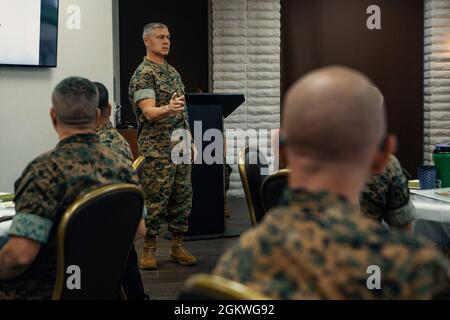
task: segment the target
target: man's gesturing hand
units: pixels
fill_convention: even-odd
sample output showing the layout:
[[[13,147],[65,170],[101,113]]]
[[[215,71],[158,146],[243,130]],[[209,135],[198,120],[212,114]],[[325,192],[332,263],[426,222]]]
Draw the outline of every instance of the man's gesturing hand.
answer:
[[[184,110],[185,105],[185,100],[184,96],[178,98],[176,93],[175,92],[172,96],[170,103],[167,106],[169,113],[173,113]]]

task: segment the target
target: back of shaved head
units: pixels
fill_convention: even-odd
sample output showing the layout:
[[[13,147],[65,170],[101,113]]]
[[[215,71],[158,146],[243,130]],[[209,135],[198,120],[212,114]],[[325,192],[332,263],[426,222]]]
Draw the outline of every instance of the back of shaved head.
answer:
[[[374,155],[375,151],[386,134],[386,118],[383,103],[383,97],[379,91],[366,76],[354,70],[348,68],[335,66],[321,69],[307,74],[292,85],[286,96],[283,117],[286,142],[289,152],[296,156],[301,156],[322,162],[356,163],[364,160],[368,161]]]
[[[99,102],[99,95],[96,87],[90,80],[80,77],[70,77],[61,81],[55,88],[52,95],[53,108],[59,121],[66,126],[83,129],[89,126],[96,121],[97,110]]]

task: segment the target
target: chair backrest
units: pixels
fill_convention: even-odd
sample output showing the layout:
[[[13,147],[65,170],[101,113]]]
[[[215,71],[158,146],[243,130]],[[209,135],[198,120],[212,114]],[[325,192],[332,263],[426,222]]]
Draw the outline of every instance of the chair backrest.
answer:
[[[262,182],[265,177],[261,172],[268,170],[268,163],[265,157],[257,148],[252,148],[247,146],[241,150],[239,160],[239,171],[248,207],[252,226],[255,226],[263,217],[265,213],[264,209],[262,205],[260,190],[261,190]]]
[[[140,156],[133,162],[132,166],[135,171],[137,174],[140,179],[141,177],[143,172],[144,164],[145,157],[144,156]]]
[[[76,300],[111,300],[118,299],[120,295],[121,283],[137,228],[142,216],[144,202],[141,188],[131,184],[111,184],[93,191],[79,198],[66,210],[58,227],[57,240],[57,267],[56,282],[53,294],[53,299]]]
[[[288,177],[290,170],[288,169],[282,169],[268,176],[264,179],[262,183],[261,194],[262,199],[263,207],[266,212],[280,204],[280,200],[282,195],[284,191],[288,185]]]
[[[242,284],[219,276],[207,274],[197,274],[187,279],[179,295],[179,300],[270,300],[270,298],[247,286]]]

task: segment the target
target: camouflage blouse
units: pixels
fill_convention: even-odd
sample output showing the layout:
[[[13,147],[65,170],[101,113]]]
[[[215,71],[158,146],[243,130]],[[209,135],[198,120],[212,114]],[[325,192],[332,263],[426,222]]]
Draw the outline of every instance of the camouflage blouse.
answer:
[[[55,149],[38,157],[29,164],[15,184],[15,206],[16,214],[9,231],[9,235],[23,237],[35,241],[41,244],[40,252],[27,270],[17,278],[9,280],[0,280],[0,299],[47,299],[51,297],[56,275],[56,235],[59,222],[63,214],[70,204],[79,196],[102,186],[114,183],[130,183],[138,185],[138,179],[128,160],[120,158],[111,150],[103,145],[95,133],[73,135],[59,142]]]
[[[395,157],[391,155],[384,171],[378,175],[372,175],[362,191],[360,197],[360,203],[361,211],[368,216],[380,222],[383,220],[389,225],[395,227],[403,227],[411,223],[414,219],[415,209],[411,201],[408,186],[408,180],[399,162]]]
[[[449,297],[450,291],[450,275],[449,262],[430,244],[421,239],[410,236],[405,233],[393,233],[374,221],[363,215],[343,197],[326,192],[311,193],[299,190],[292,194],[290,204],[268,212],[264,220],[254,229],[245,233],[234,247],[221,257],[214,273],[247,285],[273,298],[283,299],[423,299]]]
[[[129,97],[136,113],[139,128],[138,133],[138,141],[139,153],[147,157],[170,158],[172,149],[176,143],[171,142],[172,134],[177,129],[189,129],[188,114],[186,108],[182,111],[178,112],[158,121],[151,121],[146,118],[139,106],[140,102],[147,99],[155,99],[157,108],[169,104],[172,96],[175,92],[179,96],[185,95],[185,88],[178,72],[166,62],[163,64],[157,64],[144,57],[144,60],[136,70],[130,81],[129,90]]]
[[[123,136],[113,127],[111,123],[108,123],[96,129],[96,133],[99,137],[101,142],[121,156],[132,163],[133,160],[132,152],[129,144]]]

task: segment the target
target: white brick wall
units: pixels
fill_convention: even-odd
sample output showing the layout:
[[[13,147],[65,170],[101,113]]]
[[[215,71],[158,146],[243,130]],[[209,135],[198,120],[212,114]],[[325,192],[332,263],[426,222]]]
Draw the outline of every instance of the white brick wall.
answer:
[[[426,163],[431,163],[433,149],[435,144],[450,141],[450,0],[425,0],[425,64],[424,87],[424,156]]]
[[[280,11],[281,7],[280,0],[212,0],[213,17],[212,21],[213,35],[213,88],[216,93],[243,93],[246,98],[246,103],[233,113],[225,122],[225,129],[265,129],[278,128],[280,124],[280,54],[281,34]],[[237,165],[233,165],[230,190],[227,196],[236,197],[243,196]],[[238,150],[228,151],[237,154]]]

